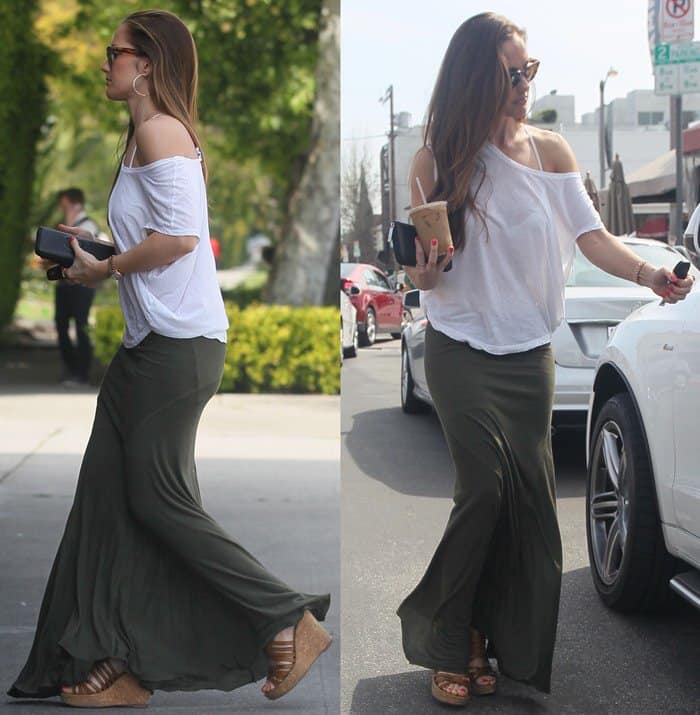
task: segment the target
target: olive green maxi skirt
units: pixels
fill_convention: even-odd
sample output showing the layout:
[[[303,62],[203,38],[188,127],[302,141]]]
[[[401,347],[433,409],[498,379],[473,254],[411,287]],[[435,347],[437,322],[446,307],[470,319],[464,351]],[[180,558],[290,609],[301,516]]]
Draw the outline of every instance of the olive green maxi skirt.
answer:
[[[315,596],[296,592],[267,571],[255,558],[231,538],[202,508],[194,460],[196,430],[202,410],[217,389],[222,376],[225,344],[208,338],[174,339],[151,333],[132,349],[121,346],[109,367],[99,393],[91,436],[82,463],[73,504],[49,578],[29,659],[8,694],[17,697],[48,697],[59,693],[61,685],[85,681],[95,662],[110,656],[126,660],[129,669],[147,688],[164,690],[233,689],[263,677],[268,669],[262,647],[281,629],[295,624],[307,609],[323,620],[329,605],[329,595]]]
[[[489,638],[489,652],[497,658],[501,673],[549,693],[560,594],[562,551],[556,512],[554,471],[550,432],[554,376],[552,352],[549,344],[525,352],[496,356],[450,338],[428,324],[425,345],[426,378],[456,470],[455,502],[442,538],[422,580],[397,610],[402,622],[403,649],[410,663],[451,672],[465,672],[469,657],[468,629],[471,624]]]

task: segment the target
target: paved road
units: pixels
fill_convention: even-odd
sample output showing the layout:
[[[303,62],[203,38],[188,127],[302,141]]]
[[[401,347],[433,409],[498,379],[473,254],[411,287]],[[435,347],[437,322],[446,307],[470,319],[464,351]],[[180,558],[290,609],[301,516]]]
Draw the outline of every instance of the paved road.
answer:
[[[418,581],[441,534],[451,505],[452,469],[436,416],[408,416],[401,413],[399,398],[399,340],[378,342],[373,348],[361,349],[357,358],[346,360],[342,370],[342,511],[341,522],[343,629],[341,712],[355,714],[444,712],[429,696],[427,672],[407,664],[401,652],[399,622],[394,611],[400,601]],[[596,595],[589,574],[584,522],[585,458],[580,434],[555,438],[559,518],[565,550],[563,587],[552,694],[548,696],[504,678],[498,697],[473,699],[468,708],[475,713],[550,713],[603,714],[700,713],[700,614],[678,599],[665,614],[653,616],[622,616],[605,608]]]
[[[198,438],[198,474],[205,508],[235,537],[271,569],[303,592],[331,592],[332,603],[326,627],[335,635],[335,643],[293,693],[272,706],[258,691],[259,685],[249,685],[234,692],[154,693],[150,708],[160,712],[213,713],[217,712],[256,713],[273,708],[277,711],[336,715],[338,711],[339,675],[339,437],[339,401],[336,397],[243,395],[216,395],[205,410]],[[61,701],[15,701],[4,695],[28,654],[44,586],[71,502],[82,453],[89,434],[94,410],[95,388],[74,394],[40,385],[28,381],[36,368],[36,359],[22,352],[0,355],[0,596],[0,707],[13,714],[55,713]],[[49,357],[44,350],[40,355],[49,376]]]

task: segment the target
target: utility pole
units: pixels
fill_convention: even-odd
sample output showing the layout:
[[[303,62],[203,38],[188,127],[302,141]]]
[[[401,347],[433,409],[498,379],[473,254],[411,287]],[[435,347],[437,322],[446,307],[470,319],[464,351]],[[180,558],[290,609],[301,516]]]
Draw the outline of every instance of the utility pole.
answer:
[[[395,138],[396,134],[395,130],[394,107],[394,96],[393,85],[390,85],[385,94],[379,101],[383,104],[389,101],[390,120],[389,141],[389,181],[390,185],[389,200],[389,222],[395,221],[397,212],[396,205],[395,157]]]
[[[606,164],[605,153],[605,114],[604,91],[605,85],[608,78],[617,76],[618,72],[611,67],[608,71],[604,79],[600,81],[599,86],[600,96],[599,119],[599,145],[600,189],[605,188],[605,168]]]

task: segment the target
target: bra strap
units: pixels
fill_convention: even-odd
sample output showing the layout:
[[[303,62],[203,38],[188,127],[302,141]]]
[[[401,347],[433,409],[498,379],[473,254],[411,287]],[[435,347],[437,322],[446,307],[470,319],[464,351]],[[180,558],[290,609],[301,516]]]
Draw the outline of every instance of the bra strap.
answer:
[[[128,167],[131,168],[133,167],[133,163],[137,149],[137,145],[135,144],[134,143],[134,147]]]
[[[531,145],[540,171],[543,171],[543,167],[540,156],[538,151],[533,137],[525,124],[523,126],[528,137]]]

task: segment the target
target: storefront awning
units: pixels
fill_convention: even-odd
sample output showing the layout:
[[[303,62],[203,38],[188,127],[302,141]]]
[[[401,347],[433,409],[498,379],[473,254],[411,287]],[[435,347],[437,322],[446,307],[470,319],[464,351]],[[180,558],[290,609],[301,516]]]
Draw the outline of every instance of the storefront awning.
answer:
[[[634,172],[627,177],[627,183],[632,200],[667,194],[675,191],[676,183],[676,151],[672,149]]]

